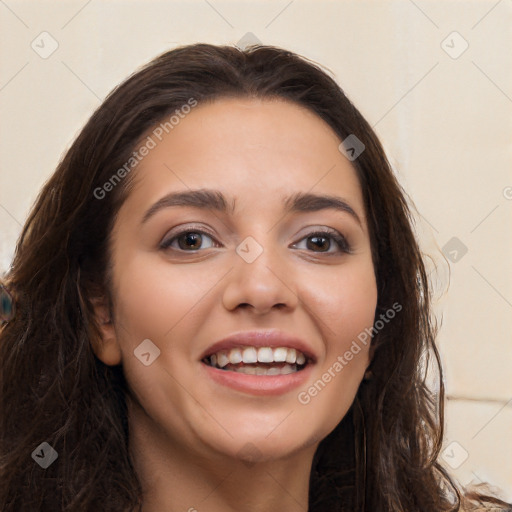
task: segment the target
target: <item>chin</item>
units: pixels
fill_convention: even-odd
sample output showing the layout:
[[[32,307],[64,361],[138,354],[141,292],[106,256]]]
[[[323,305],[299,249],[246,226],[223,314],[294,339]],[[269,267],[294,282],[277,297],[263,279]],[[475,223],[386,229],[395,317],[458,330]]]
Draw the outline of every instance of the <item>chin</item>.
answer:
[[[319,442],[324,436],[319,434],[312,429],[310,433],[304,429],[304,424],[297,425],[292,429],[285,427],[277,421],[274,425],[273,429],[267,428],[255,432],[254,427],[245,429],[241,428],[231,430],[227,427],[228,432],[237,432],[231,437],[226,434],[220,440],[218,436],[208,438],[208,443],[217,451],[229,457],[237,459],[247,463],[264,462],[269,462],[292,457],[302,451],[306,451]]]

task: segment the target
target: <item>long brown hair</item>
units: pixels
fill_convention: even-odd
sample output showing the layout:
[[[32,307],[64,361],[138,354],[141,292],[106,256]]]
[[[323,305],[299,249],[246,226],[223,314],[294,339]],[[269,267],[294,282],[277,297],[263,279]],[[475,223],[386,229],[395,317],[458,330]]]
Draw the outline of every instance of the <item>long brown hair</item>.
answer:
[[[100,333],[93,314],[92,298],[104,294],[109,298],[111,281],[110,234],[120,206],[129,193],[135,171],[127,173],[106,195],[97,193],[128,160],[146,132],[194,98],[199,104],[225,97],[282,98],[305,107],[324,119],[342,140],[354,134],[366,148],[353,163],[362,187],[378,290],[376,320],[396,302],[404,307],[394,320],[373,335],[371,378],[362,382],[351,409],[331,434],[321,441],[314,458],[310,480],[309,511],[458,511],[462,493],[437,461],[443,437],[444,386],[438,352],[435,343],[436,326],[431,314],[431,292],[422,256],[411,227],[413,220],[403,191],[394,176],[381,145],[373,130],[331,77],[317,65],[289,51],[269,46],[258,46],[242,51],[234,47],[197,44],[177,48],[159,56],[116,88],[91,117],[38,196],[18,240],[12,265],[3,281],[16,303],[16,314],[0,331],[1,406],[0,451],[0,509],[4,512],[37,511],[141,511],[142,491],[129,456],[125,381],[121,365],[107,366],[94,356],[90,340]],[[33,460],[33,453],[45,441],[58,453],[58,459],[44,470]],[[439,393],[432,393],[425,382],[427,360],[439,369]],[[508,505],[491,497],[487,501]]]

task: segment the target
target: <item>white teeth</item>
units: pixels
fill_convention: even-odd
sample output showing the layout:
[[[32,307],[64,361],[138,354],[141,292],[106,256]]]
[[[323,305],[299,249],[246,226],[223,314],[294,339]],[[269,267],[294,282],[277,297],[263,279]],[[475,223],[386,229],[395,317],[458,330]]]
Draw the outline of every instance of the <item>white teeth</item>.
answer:
[[[296,372],[297,370],[295,365],[292,366],[287,364],[280,368],[277,367],[267,368],[256,366],[244,366],[232,369],[234,372],[247,374],[252,375],[265,375],[269,376],[276,375],[285,375]]]
[[[247,364],[256,363],[258,359],[257,354],[257,350],[253,347],[248,347],[243,350],[243,362]]]
[[[291,366],[289,364],[285,364],[281,369],[281,374],[283,374],[283,375],[292,373],[296,371],[296,367],[294,364],[295,369]]]
[[[229,350],[222,350],[209,356],[209,364],[214,367],[220,368],[224,368],[229,364],[230,366],[229,371],[240,371],[244,373],[260,375],[274,375],[291,373],[297,371],[297,365],[302,367],[306,362],[306,356],[301,352],[293,348],[281,347],[272,348],[270,347],[235,347]],[[266,366],[258,366],[257,362],[271,364],[276,362],[277,366],[270,368]],[[243,363],[242,367],[236,368],[230,367],[238,364]],[[287,364],[281,366],[282,362]],[[256,365],[254,366],[245,366],[247,365]]]
[[[262,347],[258,349],[258,362],[260,362],[269,363],[274,362],[273,357],[273,352],[271,348],[267,347]]]
[[[229,351],[229,362],[232,364],[237,364],[241,362],[242,362],[242,353],[240,349],[236,348]]]
[[[273,351],[273,358],[274,362],[285,362],[286,360],[288,349],[287,349],[283,347],[278,347],[280,348],[275,348]]]
[[[294,364],[296,361],[296,350],[292,348],[287,350],[286,362],[292,364]]]
[[[229,359],[226,352],[224,351],[220,351],[222,352],[217,353],[217,365],[222,368],[222,367],[226,366],[229,362]]]

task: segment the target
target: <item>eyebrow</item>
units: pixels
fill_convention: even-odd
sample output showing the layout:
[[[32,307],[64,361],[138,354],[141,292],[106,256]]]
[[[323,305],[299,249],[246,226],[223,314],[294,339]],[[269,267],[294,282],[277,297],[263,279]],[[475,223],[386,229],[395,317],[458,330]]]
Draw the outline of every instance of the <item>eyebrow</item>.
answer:
[[[158,212],[166,208],[183,206],[209,210],[213,210],[232,215],[234,213],[236,201],[234,198],[230,204],[221,191],[208,189],[197,189],[181,192],[173,192],[161,198],[147,210],[142,219],[142,225],[146,222]],[[328,209],[344,212],[351,216],[362,226],[361,220],[357,214],[347,201],[340,197],[329,195],[298,192],[284,199],[285,209],[291,212],[313,212]]]

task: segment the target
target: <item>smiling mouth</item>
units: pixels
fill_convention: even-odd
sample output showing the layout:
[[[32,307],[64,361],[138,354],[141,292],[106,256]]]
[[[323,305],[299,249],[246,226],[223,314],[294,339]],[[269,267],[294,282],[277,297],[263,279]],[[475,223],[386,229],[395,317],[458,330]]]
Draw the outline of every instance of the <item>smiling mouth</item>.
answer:
[[[202,362],[211,367],[226,371],[229,371],[251,375],[285,375],[298,372],[305,368],[311,361],[301,352],[293,348],[285,347],[256,347],[246,346],[219,351],[203,358]]]

